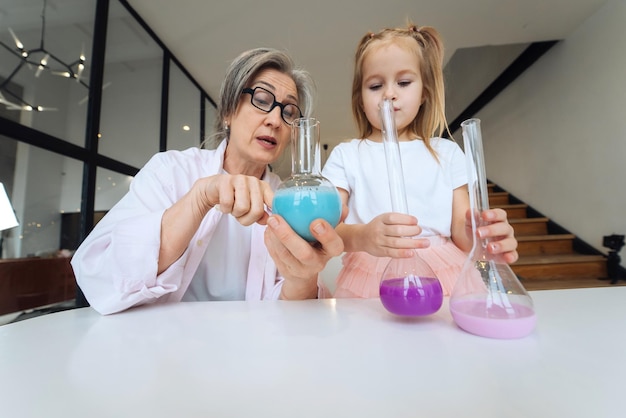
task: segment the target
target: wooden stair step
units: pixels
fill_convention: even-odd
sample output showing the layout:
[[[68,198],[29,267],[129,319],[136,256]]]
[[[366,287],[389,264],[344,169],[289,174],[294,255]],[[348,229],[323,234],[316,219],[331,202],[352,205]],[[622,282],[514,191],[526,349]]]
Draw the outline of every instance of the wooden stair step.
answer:
[[[546,279],[533,279],[527,280],[521,279],[520,281],[527,291],[545,290],[571,289],[576,288],[589,288],[615,286],[626,286],[626,281],[620,281],[616,284],[612,284],[611,281],[605,278],[591,277],[578,277],[574,278]]]
[[[524,279],[559,279],[557,278],[569,279],[579,277],[604,277],[607,275],[606,268],[606,258],[601,255],[567,254],[561,254],[557,255],[544,255],[522,256],[511,266],[515,274]]]
[[[547,224],[549,219],[545,217],[534,217],[532,218],[525,218],[509,219],[509,223],[514,227],[515,235],[518,239],[520,236],[533,235],[544,235],[548,233]]]
[[[577,237],[572,234],[549,234],[547,235],[533,235],[517,236],[518,246],[517,250],[520,256],[525,256],[549,254],[553,255],[560,254],[566,254],[573,253],[573,240]]]
[[[523,203],[516,204],[496,205],[492,206],[495,208],[500,208],[506,211],[508,219],[525,218],[527,217],[527,211],[528,205]]]
[[[500,205],[504,205],[509,204],[509,193],[507,192],[490,192],[488,195],[490,206]]]
[[[488,188],[490,208],[500,208],[506,211],[509,223],[513,226],[518,243],[519,260],[510,266],[527,290],[558,289],[564,289],[606,286],[610,285],[611,280],[600,280],[607,277],[607,257],[599,252],[595,255],[577,253],[574,243],[577,237],[573,234],[551,234],[551,222],[549,218],[541,216],[528,217],[529,213],[529,206],[523,203],[511,203],[510,195],[497,185],[489,181]],[[619,283],[626,286],[626,280]]]

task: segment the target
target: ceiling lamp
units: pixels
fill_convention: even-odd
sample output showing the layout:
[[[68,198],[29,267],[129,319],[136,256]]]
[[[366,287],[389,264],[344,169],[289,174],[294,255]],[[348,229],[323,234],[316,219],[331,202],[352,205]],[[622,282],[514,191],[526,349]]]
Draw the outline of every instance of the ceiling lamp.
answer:
[[[74,79],[79,83],[88,89],[89,87],[81,78],[85,65],[86,58],[83,50],[79,55],[78,59],[70,63],[66,63],[51,52],[45,48],[46,8],[48,0],[44,0],[41,16],[42,24],[40,42],[38,47],[33,49],[27,49],[12,29],[8,28],[14,42],[15,46],[9,46],[0,40],[0,45],[20,59],[20,61],[5,80],[0,83],[0,104],[4,104],[8,110],[42,111],[49,110],[56,110],[56,108],[51,108],[35,105],[27,102],[20,97],[9,90],[8,85],[16,74],[25,66],[29,68],[36,68],[35,73],[35,77],[39,77],[43,71],[48,71],[54,75]],[[2,92],[3,92],[12,99],[7,99]]]

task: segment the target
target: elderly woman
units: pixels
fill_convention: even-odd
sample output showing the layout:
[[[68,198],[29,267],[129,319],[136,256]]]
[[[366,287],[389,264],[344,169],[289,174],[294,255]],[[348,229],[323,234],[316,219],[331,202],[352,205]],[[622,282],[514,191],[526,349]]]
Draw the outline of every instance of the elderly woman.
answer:
[[[222,86],[217,123],[223,141],[214,151],[194,148],[183,151],[169,151],[157,154],[136,175],[128,192],[97,225],[75,253],[72,263],[78,283],[92,307],[102,314],[115,313],[141,304],[186,301],[285,299],[316,298],[318,290],[317,277],[329,259],[342,253],[343,243],[335,231],[325,220],[317,219],[309,228],[320,244],[313,246],[299,237],[280,216],[268,214],[266,207],[271,207],[273,191],[281,181],[267,166],[279,158],[290,140],[290,123],[311,111],[313,83],[307,73],[295,68],[289,56],[279,50],[260,48],[242,53],[230,66]]]

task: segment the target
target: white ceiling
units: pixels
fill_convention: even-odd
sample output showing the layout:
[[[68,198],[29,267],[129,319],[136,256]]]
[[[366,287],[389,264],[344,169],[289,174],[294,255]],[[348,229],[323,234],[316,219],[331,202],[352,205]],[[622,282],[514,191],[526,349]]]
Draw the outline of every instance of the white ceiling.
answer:
[[[352,137],[355,133],[350,107],[350,95],[354,50],[362,34],[386,27],[403,26],[409,18],[417,24],[434,26],[442,33],[446,48],[446,63],[459,48],[467,55],[467,48],[509,45],[518,45],[538,41],[563,39],[604,4],[606,0],[317,0],[220,0],[127,0],[195,79],[216,100],[227,65],[242,51],[255,47],[268,46],[287,50],[298,64],[309,70],[316,82],[318,97],[315,115],[321,122],[322,141],[333,147],[336,143]],[[65,45],[74,55],[82,46],[89,57],[90,45],[83,42],[90,37],[94,0],[47,0],[47,30],[64,29],[53,38],[65,35]],[[107,62],[127,62],[160,56],[157,46],[137,31],[129,35],[129,18],[115,0],[111,0],[111,10]],[[9,24],[29,45],[36,44],[41,28],[42,0],[0,0],[0,39],[8,44],[13,43],[7,29]],[[455,91],[448,91],[448,102],[458,105],[453,96],[463,90],[480,91],[484,86],[472,86],[471,90],[458,88],[469,77],[455,66],[456,79],[446,84],[455,87]],[[458,115],[447,115],[451,119]]]
[[[323,142],[332,144],[352,137],[355,131],[350,109],[350,95],[354,49],[361,36],[369,31],[377,31],[385,27],[403,26],[409,17],[417,24],[434,26],[442,33],[446,47],[446,62],[458,48],[526,43],[537,41],[563,39],[604,4],[605,0],[388,0],[381,1],[363,0],[264,0],[222,1],[216,2],[204,0],[127,0],[132,6],[212,97],[217,98],[221,81],[228,63],[242,51],[253,47],[268,46],[288,50],[298,64],[309,70],[316,82],[318,90],[316,116],[320,119]]]

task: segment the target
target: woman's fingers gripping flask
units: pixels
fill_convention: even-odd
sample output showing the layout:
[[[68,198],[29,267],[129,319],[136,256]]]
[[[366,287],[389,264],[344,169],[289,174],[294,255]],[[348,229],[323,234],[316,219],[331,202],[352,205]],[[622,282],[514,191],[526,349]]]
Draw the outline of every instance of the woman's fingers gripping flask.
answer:
[[[443,303],[443,291],[440,283],[432,269],[414,250],[411,258],[392,258],[382,274],[379,291],[381,301],[384,307],[390,312],[397,315],[410,317],[430,315],[438,311]],[[398,139],[394,116],[394,110],[392,100],[385,99],[381,105],[380,110],[382,122],[383,143],[389,180],[392,208],[393,212],[408,214],[408,208]]]
[[[489,208],[488,193],[483,153],[482,138],[479,119],[470,119],[462,122],[462,128],[467,165],[472,227],[474,243],[453,290],[450,300],[450,310],[454,320],[459,327],[470,333],[484,337],[505,339],[520,338],[529,334],[535,328],[536,318],[532,300],[508,264],[496,256],[489,254],[487,248],[490,239],[479,239],[476,233],[477,228],[484,224],[480,215]]]

